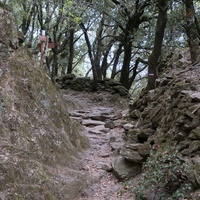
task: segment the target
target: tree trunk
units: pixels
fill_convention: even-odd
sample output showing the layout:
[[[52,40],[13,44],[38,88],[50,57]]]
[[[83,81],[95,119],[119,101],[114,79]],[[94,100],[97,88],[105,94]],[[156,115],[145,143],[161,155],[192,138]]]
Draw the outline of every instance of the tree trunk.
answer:
[[[69,55],[69,60],[68,64],[67,73],[68,74],[72,73],[73,65],[74,50],[74,36],[75,30],[74,29],[70,29],[70,40]]]
[[[98,79],[97,69],[95,65],[94,58],[92,54],[92,49],[88,34],[87,35],[87,30],[84,25],[85,24],[81,23],[80,26],[83,31],[85,39],[87,45],[88,51],[89,56],[92,67],[93,79],[93,85],[92,90],[95,91],[97,90],[97,77]]]
[[[124,87],[128,89],[129,87],[129,69],[132,53],[132,42],[128,41],[127,41],[125,45],[124,43],[124,57],[122,69],[121,71],[120,82]]]
[[[187,26],[186,30],[188,38],[188,42],[189,44],[191,57],[192,63],[195,63],[197,61],[198,55],[199,42],[197,28],[195,22],[195,11],[194,7],[193,0],[184,0],[184,1],[186,8],[186,14]]]
[[[100,64],[102,52],[103,50],[102,37],[104,24],[105,18],[105,14],[102,14],[102,18],[101,19],[96,33],[96,37],[94,42],[93,45],[94,58],[94,62],[97,72],[97,78],[98,80],[102,80],[102,72]]]
[[[115,54],[115,57],[112,71],[111,75],[111,79],[114,79],[116,75],[117,71],[117,67],[121,53],[123,52],[122,49],[123,45],[120,43],[118,48]]]
[[[59,75],[58,74],[58,47],[56,44],[55,46],[52,50],[53,54],[53,61],[51,73],[51,78],[54,83],[55,81],[55,76]],[[53,39],[55,45],[57,42],[57,36],[58,26],[55,26],[53,30]]]
[[[115,41],[113,38],[112,40],[109,41],[111,42],[109,42],[103,55],[103,58],[102,63],[100,68],[101,70],[101,74],[105,80],[107,74],[107,70],[109,66],[108,61],[108,57],[112,47]]]
[[[157,20],[155,37],[154,42],[154,47],[150,56],[149,55],[148,63],[149,67],[148,68],[148,87],[147,85],[148,90],[154,89],[155,87],[155,83],[157,75],[157,66],[158,60],[161,55],[162,43],[163,43],[164,33],[167,21],[167,11],[168,5],[167,1],[169,0],[158,0],[157,3],[159,10],[159,12]]]

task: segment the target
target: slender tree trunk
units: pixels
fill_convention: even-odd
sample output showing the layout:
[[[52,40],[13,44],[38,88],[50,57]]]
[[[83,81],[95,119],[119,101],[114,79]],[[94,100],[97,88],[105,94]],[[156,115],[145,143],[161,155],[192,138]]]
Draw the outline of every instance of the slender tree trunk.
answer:
[[[124,87],[128,89],[129,87],[129,69],[132,53],[132,42],[128,41],[126,43],[125,41],[124,48],[124,57],[122,69],[121,71],[120,82]]]
[[[74,50],[74,36],[75,30],[74,29],[70,29],[70,41],[69,54],[70,52],[69,56],[69,60],[68,64],[67,73],[68,74],[72,73],[73,65]]]
[[[111,40],[107,46],[107,47],[103,55],[103,59],[100,69],[101,67],[101,73],[104,79],[105,77],[106,79],[107,72],[108,66],[109,68],[108,61],[108,56],[111,49],[113,45],[115,40],[113,40],[115,39]]]
[[[120,43],[118,48],[116,52],[115,58],[112,71],[111,75],[111,79],[114,79],[117,72],[117,67],[121,53],[122,53],[122,49],[123,45]]]
[[[58,70],[57,55],[57,48],[56,46],[53,50],[53,62],[51,72],[51,80],[54,82],[55,75],[56,77],[58,74]]]
[[[94,50],[93,48],[94,54],[94,60],[95,66],[97,70],[97,78],[98,80],[102,80],[102,72],[100,64],[101,59],[102,51],[103,48],[101,47],[103,46],[102,41],[102,37],[103,29],[105,18],[105,14],[103,14],[99,24],[99,27],[98,27],[95,40],[93,44]]]
[[[191,57],[192,63],[195,63],[197,61],[198,55],[199,42],[197,29],[195,21],[195,11],[194,7],[193,0],[184,0],[184,1],[186,8],[186,14],[187,26],[186,30],[187,34],[189,40],[188,41],[189,44]]]
[[[148,63],[149,67],[148,68],[148,84],[147,88],[150,90],[155,88],[155,83],[157,75],[157,66],[160,55],[161,57],[161,52],[164,35],[164,33],[167,21],[167,16],[168,0],[157,0],[157,4],[159,9],[158,19],[157,20],[155,37],[154,42],[154,47],[150,56],[149,55]]]
[[[97,90],[97,80],[98,76],[97,69],[95,65],[94,58],[92,53],[92,49],[88,34],[87,35],[87,30],[84,25],[85,24],[81,23],[80,26],[83,31],[85,39],[87,45],[88,51],[89,56],[92,67],[93,79],[93,86],[92,90],[95,91]]]
[[[56,44],[55,46],[52,50],[53,54],[53,61],[51,73],[51,78],[53,82],[55,82],[54,80],[55,76],[59,75],[58,74],[58,47]],[[53,39],[55,45],[57,42],[57,32],[58,28],[56,25],[53,30]]]

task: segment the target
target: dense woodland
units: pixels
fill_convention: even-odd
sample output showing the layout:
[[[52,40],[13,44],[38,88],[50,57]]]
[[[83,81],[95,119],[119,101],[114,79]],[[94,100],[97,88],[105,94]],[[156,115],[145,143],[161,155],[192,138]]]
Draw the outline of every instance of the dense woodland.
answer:
[[[1,0],[3,6],[7,6],[14,10],[18,19],[18,24],[22,35],[20,38],[24,45],[31,47],[38,58],[40,57],[40,50],[38,47],[39,40],[42,30],[45,30],[50,42],[54,42],[54,48],[46,50],[46,64],[53,80],[57,76],[73,73],[83,76],[92,76],[94,81],[94,90],[96,81],[108,78],[119,80],[127,89],[136,88],[147,80],[149,89],[155,88],[155,81],[160,63],[176,48],[190,46],[192,62],[195,63],[198,58],[198,50],[200,35],[200,4],[199,0],[104,0],[100,1],[90,0]]]

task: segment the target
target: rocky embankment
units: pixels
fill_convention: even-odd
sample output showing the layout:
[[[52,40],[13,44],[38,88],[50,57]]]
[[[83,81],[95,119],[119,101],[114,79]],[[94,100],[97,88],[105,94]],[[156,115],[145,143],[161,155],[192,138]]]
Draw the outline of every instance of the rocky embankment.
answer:
[[[18,30],[16,20],[11,12],[0,8],[0,23],[1,27],[0,34],[0,139],[0,199],[5,200],[27,200],[31,199],[35,200],[50,199],[58,200],[75,199],[80,195],[79,190],[87,185],[85,181],[86,176],[79,153],[88,143],[86,137],[80,134],[80,126],[70,119],[68,112],[68,102],[64,101],[60,93],[53,84],[45,71],[37,63],[28,49],[19,47],[18,42]]]
[[[200,63],[193,66],[189,64],[188,50],[180,50],[178,55],[174,55],[166,64],[166,69],[162,74],[157,81],[157,88],[148,92],[144,91],[141,95],[130,104],[130,117],[132,120],[133,127],[126,132],[125,143],[121,148],[117,157],[114,162],[114,166],[115,172],[120,179],[126,179],[133,177],[141,171],[142,171],[142,165],[149,155],[151,150],[156,151],[162,151],[163,143],[178,150],[181,155],[182,162],[187,165],[187,170],[185,175],[191,184],[194,191],[192,199],[198,199],[200,184],[200,155],[199,157],[200,149]],[[151,199],[151,195],[145,199]],[[166,153],[163,149],[163,155]],[[123,168],[123,173],[121,172],[121,168]]]

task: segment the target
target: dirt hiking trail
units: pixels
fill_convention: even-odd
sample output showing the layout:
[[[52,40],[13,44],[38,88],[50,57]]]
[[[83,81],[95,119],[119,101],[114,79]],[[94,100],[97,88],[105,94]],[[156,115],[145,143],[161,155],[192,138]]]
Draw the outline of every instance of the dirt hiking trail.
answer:
[[[123,98],[118,95],[114,95],[106,93],[87,93],[71,91],[66,93],[67,98],[71,98],[75,104],[83,105],[82,106],[72,110],[70,110],[70,114],[71,118],[78,121],[82,124],[84,128],[83,132],[87,137],[91,146],[83,153],[83,159],[86,165],[86,169],[89,173],[88,182],[90,186],[88,189],[81,191],[82,197],[76,200],[135,200],[134,196],[125,185],[124,183],[119,181],[112,173],[112,161],[119,150],[119,146],[123,144],[124,127],[123,126],[129,122],[125,119],[128,111],[128,98]]]

